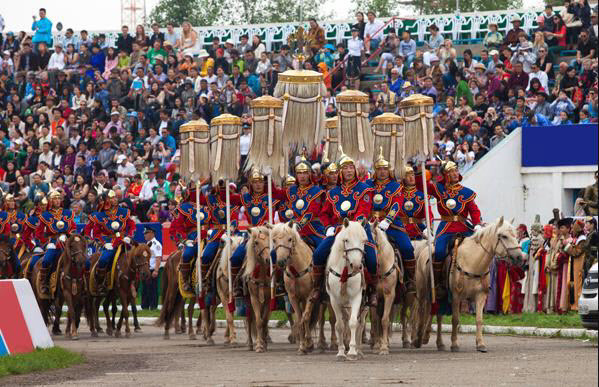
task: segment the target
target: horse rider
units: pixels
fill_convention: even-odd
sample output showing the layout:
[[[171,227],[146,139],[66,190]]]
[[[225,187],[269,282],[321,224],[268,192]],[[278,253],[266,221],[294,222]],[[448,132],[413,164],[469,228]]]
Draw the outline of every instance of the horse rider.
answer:
[[[320,183],[324,190],[328,191],[332,189],[338,185],[338,180],[339,176],[337,164],[335,162],[331,162],[327,159],[323,159],[321,167],[321,179]]]
[[[399,214],[404,201],[401,195],[401,186],[393,177],[392,171],[390,171],[390,163],[384,158],[381,147],[381,152],[375,161],[374,166],[374,177],[365,183],[373,190],[372,205],[372,210],[370,214],[370,220],[379,222],[378,226],[381,230],[385,231],[391,243],[400,253],[406,275],[410,283],[414,276],[416,262],[414,255],[414,249]]]
[[[15,198],[13,194],[6,194],[3,199],[3,208],[0,212],[0,233],[10,239],[11,253],[10,260],[13,268],[13,272],[16,276],[21,270],[20,257],[18,253],[19,249],[23,246],[22,235],[23,229],[23,225],[25,221],[25,215],[21,212],[17,210]]]
[[[323,200],[325,195],[323,188],[318,185],[313,184],[312,177],[312,168],[309,162],[303,156],[300,161],[295,165],[295,179],[298,184],[287,187],[285,191],[286,198],[285,202],[288,208],[285,212],[285,217],[296,221],[300,228],[299,232],[301,237],[311,246],[314,248],[320,244],[325,237],[325,230],[319,218]]]
[[[34,207],[26,218],[23,227],[22,237],[20,239],[26,246],[27,249],[32,252],[31,258],[26,268],[26,271],[23,277],[28,278],[38,259],[43,255],[44,251],[39,247],[42,243],[37,243],[35,233],[41,222],[42,213],[47,209],[48,202],[46,198],[42,193],[38,193],[34,198]]]
[[[262,226],[268,223],[269,219],[269,210],[267,189],[265,176],[257,170],[253,170],[250,174],[249,179],[249,192],[242,194],[230,194],[230,206],[243,206],[250,222],[250,227],[255,227]],[[244,240],[236,249],[232,255],[230,260],[231,268],[231,275],[234,280],[236,278],[246,255],[247,247],[246,249],[247,240]],[[285,192],[273,187],[272,192],[273,196],[273,200],[285,200]],[[241,289],[239,286],[239,281],[235,281],[235,297],[241,296]],[[224,190],[220,190],[221,199],[224,199]]]
[[[326,193],[326,198],[320,214],[320,218],[326,230],[325,239],[318,245],[313,254],[313,280],[315,285],[310,301],[315,302],[319,299],[324,277],[324,269],[338,230],[345,217],[352,221],[358,221],[367,220],[370,215],[372,206],[372,190],[366,183],[359,181],[354,160],[343,153],[339,160],[341,186],[334,187]],[[364,227],[368,238],[365,248],[365,263],[369,274],[368,281],[369,305],[376,305],[377,266],[376,253],[376,248],[368,222]]]
[[[40,273],[40,278],[41,282],[40,291],[44,296],[49,296],[49,275],[59,257],[62,253],[64,244],[67,240],[69,234],[76,231],[76,225],[73,219],[74,216],[70,210],[62,208],[63,198],[61,191],[53,190],[48,195],[48,206],[47,211],[41,213],[40,222],[35,232],[36,239],[43,243],[47,242],[45,253],[42,262]]]
[[[403,203],[399,210],[399,215],[404,226],[411,240],[421,240],[424,236],[427,228],[426,221],[426,215],[425,211],[426,205],[424,193],[416,188],[416,179],[414,169],[410,166],[405,166],[402,188]],[[430,218],[433,219],[433,214],[429,207]]]
[[[182,200],[177,207],[175,211],[176,216],[171,225],[170,229],[171,235],[175,236],[178,240],[185,239],[183,250],[182,259],[179,265],[183,280],[182,288],[186,292],[192,292],[193,290],[190,279],[190,275],[192,268],[192,259],[197,256],[198,245],[197,220],[198,213],[195,203],[189,202],[196,199],[195,189],[187,189],[182,192]],[[208,232],[207,231],[210,226],[211,220],[210,212],[207,206],[206,199],[204,195],[200,192],[200,201],[201,209],[200,213],[201,231],[200,238],[205,239]],[[207,268],[204,264],[204,256],[208,247],[207,245],[202,256],[202,272],[206,274]]]
[[[283,200],[276,200],[273,204],[273,208],[275,208],[280,221],[283,222],[290,222],[293,218],[293,212],[288,205],[287,201]],[[296,178],[290,175],[288,175],[285,179],[283,183],[283,189],[286,190],[290,187],[294,186],[297,182]]]
[[[442,166],[442,178],[437,182],[427,182],[429,194],[436,198],[438,211],[441,216],[441,221],[437,229],[435,239],[435,248],[433,260],[433,267],[435,284],[443,288],[444,275],[443,270],[445,260],[451,249],[450,243],[456,235],[468,236],[473,234],[473,232],[481,228],[481,213],[475,202],[476,193],[470,189],[462,186],[460,182],[462,178],[455,163],[447,160]],[[415,179],[418,186],[421,179]]]
[[[96,240],[100,240],[103,244],[101,248],[101,255],[96,265],[95,274],[95,280],[97,292],[103,292],[105,288],[104,284],[107,267],[112,263],[115,256],[122,246],[131,244],[132,238],[136,227],[135,223],[131,218],[129,208],[118,206],[119,200],[116,194],[112,189],[102,193],[103,209],[90,215],[90,222],[84,231],[84,235],[89,235],[91,229]]]

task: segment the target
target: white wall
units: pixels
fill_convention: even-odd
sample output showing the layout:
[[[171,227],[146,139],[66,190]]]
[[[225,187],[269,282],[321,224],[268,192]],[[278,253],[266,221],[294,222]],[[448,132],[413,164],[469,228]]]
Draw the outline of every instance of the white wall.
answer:
[[[474,190],[477,194],[477,203],[482,212],[483,220],[488,222],[502,215],[509,219],[514,217],[516,223],[532,224],[536,214],[540,214],[543,222],[552,217],[552,208],[558,208],[566,215],[573,215],[573,199],[571,189],[581,189],[594,182],[594,173],[597,169],[597,165],[583,166],[536,167],[521,167],[521,129],[517,129],[495,147],[469,170],[465,174],[462,184]]]

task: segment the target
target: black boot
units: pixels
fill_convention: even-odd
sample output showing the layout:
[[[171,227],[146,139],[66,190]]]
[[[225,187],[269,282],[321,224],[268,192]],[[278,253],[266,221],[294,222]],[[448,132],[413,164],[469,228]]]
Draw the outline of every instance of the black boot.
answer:
[[[441,262],[433,262],[433,271],[434,275],[435,287],[437,290],[437,298],[443,298],[446,293],[446,283],[444,272],[444,261]]]
[[[96,293],[101,293],[105,291],[106,290],[105,283],[105,278],[107,269],[106,268],[102,268],[96,267],[95,274]]]
[[[410,260],[405,260],[403,261],[403,265],[405,273],[404,276],[405,280],[406,288],[408,292],[412,292],[415,291],[415,277],[416,261],[417,260],[414,259]]]
[[[378,276],[376,275],[372,275],[371,273],[367,289],[368,301],[367,299],[368,304],[372,307],[376,307],[378,302],[377,298],[377,294]]]
[[[50,270],[50,268],[40,268],[40,293],[48,298],[50,294],[49,286]]]
[[[325,266],[314,265],[312,269],[313,290],[310,296],[310,302],[317,302],[320,298],[323,285],[324,274]]]
[[[208,292],[212,289],[212,284],[209,277],[208,276],[208,272],[210,268],[211,264],[201,264],[201,270],[202,274],[203,286],[206,290]]]
[[[233,288],[233,294],[235,298],[239,298],[243,297],[243,293],[241,285],[241,282],[238,276],[240,269],[240,267],[235,267],[231,266],[231,273]]]

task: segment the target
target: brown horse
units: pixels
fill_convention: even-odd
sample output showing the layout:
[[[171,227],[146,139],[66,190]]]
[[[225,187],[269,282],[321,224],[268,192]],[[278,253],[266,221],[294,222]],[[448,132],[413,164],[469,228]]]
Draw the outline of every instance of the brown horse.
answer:
[[[178,250],[170,254],[164,267],[162,287],[162,307],[160,315],[154,324],[157,326],[164,326],[164,339],[170,339],[169,332],[171,326],[174,322],[176,333],[179,333],[179,316],[182,316],[186,299],[182,297],[179,289],[178,278],[178,266],[182,258],[182,250]],[[196,340],[196,334],[193,327],[193,315],[196,298],[189,299],[188,310],[188,322],[187,327],[190,340]],[[201,319],[198,319],[197,324],[198,334],[200,329]],[[183,314],[182,322],[184,323],[185,319]]]
[[[14,278],[19,274],[13,272],[13,266],[11,260],[11,244],[10,239],[6,236],[2,235],[0,238],[0,279],[10,279]]]
[[[77,234],[72,234],[66,241],[62,255],[61,262],[60,285],[62,295],[68,306],[68,314],[67,325],[64,334],[74,340],[78,340],[78,327],[82,310],[85,307],[89,327],[92,324],[89,317],[89,309],[85,270],[87,244],[85,238]]]
[[[131,333],[129,325],[129,304],[135,302],[131,288],[132,284],[135,284],[138,276],[145,280],[150,276],[149,263],[151,252],[149,246],[132,242],[131,246],[123,245],[124,249],[116,264],[113,288],[107,290],[106,294],[96,295],[92,301],[91,307],[92,335],[97,337],[98,319],[100,302],[104,296],[109,302],[104,304],[104,312],[107,324],[106,333],[112,337],[113,328],[109,310],[107,306],[118,296],[122,307],[120,317],[115,329],[115,337],[120,337],[122,324],[125,323],[125,337],[130,337]],[[100,257],[100,253],[96,253],[91,258],[92,269],[96,265]],[[90,289],[90,293],[94,293],[96,289]],[[107,271],[107,278],[112,274]],[[90,277],[94,275],[92,271]]]

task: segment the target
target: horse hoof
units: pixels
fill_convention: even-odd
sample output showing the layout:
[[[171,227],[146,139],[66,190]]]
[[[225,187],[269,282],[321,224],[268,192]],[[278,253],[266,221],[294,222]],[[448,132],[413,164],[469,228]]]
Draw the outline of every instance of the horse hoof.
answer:
[[[437,345],[437,350],[440,351],[445,351],[446,349],[445,345],[443,344],[439,345]]]
[[[336,343],[331,343],[329,347],[329,350],[333,351],[337,351],[338,349],[338,344]]]
[[[207,345],[211,345],[209,346],[215,345],[215,344],[214,340],[210,337],[206,340]]]
[[[135,327],[134,330],[135,333],[142,332],[142,331],[141,327]]]
[[[457,346],[453,346],[452,344],[451,348],[451,352],[459,352],[459,346],[455,345]]]
[[[294,344],[296,343],[296,339],[294,335],[292,334],[291,333],[288,337],[288,341],[290,344]]]
[[[125,334],[125,338],[130,338],[131,337],[131,333],[130,332],[126,332]]]
[[[476,349],[478,350],[476,351],[483,353],[487,353],[487,347],[484,345],[478,345]]]
[[[346,355],[342,354],[338,354],[336,357],[336,359],[338,362],[342,362],[347,360],[347,359]]]
[[[409,341],[403,341],[402,346],[403,344],[403,348],[411,348],[411,342]]]
[[[389,350],[387,349],[382,349],[384,350],[380,350],[378,354],[381,355],[389,355]]]
[[[297,354],[301,356],[307,355],[307,352],[303,349],[298,349]]]
[[[113,331],[111,330],[107,330],[106,333],[108,336],[113,336]]]
[[[75,341],[79,340],[79,336],[77,335],[75,335],[71,337],[71,340]]]
[[[347,357],[348,360],[351,361],[357,361],[358,359],[358,354],[348,354]]]
[[[260,347],[257,347],[255,351],[257,353],[263,353],[265,352],[264,348]]]
[[[121,332],[119,331],[118,331],[114,332],[115,339],[116,338],[120,338],[121,336]]]
[[[359,360],[363,360],[364,358],[365,357],[363,352],[362,351],[358,351],[358,358]]]
[[[91,332],[91,337],[98,337],[98,332]]]
[[[194,334],[189,334],[189,340],[196,340],[196,335]]]
[[[168,334],[164,334],[163,336],[163,340],[170,340],[170,336]]]
[[[100,327],[96,329],[97,333],[104,333],[104,332],[103,328]]]

